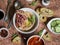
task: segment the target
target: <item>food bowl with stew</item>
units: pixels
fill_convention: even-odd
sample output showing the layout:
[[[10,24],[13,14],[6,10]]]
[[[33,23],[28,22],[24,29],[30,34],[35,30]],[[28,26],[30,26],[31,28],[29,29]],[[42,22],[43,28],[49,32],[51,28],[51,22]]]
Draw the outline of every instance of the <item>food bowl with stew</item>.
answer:
[[[33,10],[29,8],[23,8],[21,9],[16,11],[16,12],[13,17],[13,24],[17,31],[21,32],[19,33],[28,34],[34,32],[37,28],[39,24],[39,17],[37,13]]]

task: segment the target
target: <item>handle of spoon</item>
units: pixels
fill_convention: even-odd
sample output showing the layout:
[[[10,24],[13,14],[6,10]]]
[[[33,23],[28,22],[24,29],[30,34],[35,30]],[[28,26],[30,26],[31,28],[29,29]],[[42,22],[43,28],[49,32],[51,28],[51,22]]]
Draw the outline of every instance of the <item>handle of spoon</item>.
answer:
[[[41,36],[39,40],[40,41],[45,33],[46,33],[46,29],[44,29]]]
[[[13,25],[12,20],[11,20],[8,25],[7,28],[8,29]]]
[[[28,1],[33,1],[31,0],[25,0]]]

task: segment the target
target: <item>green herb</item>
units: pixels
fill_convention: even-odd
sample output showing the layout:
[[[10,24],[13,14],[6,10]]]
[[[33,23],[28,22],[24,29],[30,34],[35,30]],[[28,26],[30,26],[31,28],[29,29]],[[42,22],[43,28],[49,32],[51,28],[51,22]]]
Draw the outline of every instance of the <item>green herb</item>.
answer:
[[[32,22],[31,18],[28,18],[29,21]]]
[[[27,19],[31,22],[35,22],[35,16],[30,16],[32,17]]]
[[[52,21],[51,25],[52,27],[56,26],[56,20]]]
[[[54,32],[60,33],[60,26],[56,26],[55,29],[56,31]]]
[[[43,31],[42,29],[39,33],[40,37],[41,36]]]
[[[36,2],[34,0],[30,5],[34,6],[35,4],[36,6]]]
[[[56,20],[56,23],[59,24],[60,24],[60,20]]]
[[[16,33],[12,35],[12,39],[13,39],[18,36]]]
[[[35,16],[32,16],[32,23],[34,21],[35,23]]]

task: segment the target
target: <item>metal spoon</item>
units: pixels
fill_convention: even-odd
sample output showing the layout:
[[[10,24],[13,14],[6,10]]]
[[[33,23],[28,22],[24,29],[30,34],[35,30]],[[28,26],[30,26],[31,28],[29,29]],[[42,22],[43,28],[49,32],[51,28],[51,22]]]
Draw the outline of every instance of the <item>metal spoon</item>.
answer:
[[[19,2],[21,1],[15,0],[14,6],[16,10],[20,9],[22,6],[23,5]]]
[[[21,8],[21,5],[20,5],[21,3],[18,0],[15,0],[14,4],[13,5],[17,11],[19,8]],[[8,30],[11,26],[13,22],[12,22],[12,18],[7,27]],[[8,17],[8,16],[7,16]],[[8,18],[7,19],[8,19]]]
[[[8,19],[9,12],[9,8],[11,1],[12,0],[8,0],[8,4],[6,10],[6,14],[4,15],[6,15],[4,19],[4,21],[6,21],[7,23]]]

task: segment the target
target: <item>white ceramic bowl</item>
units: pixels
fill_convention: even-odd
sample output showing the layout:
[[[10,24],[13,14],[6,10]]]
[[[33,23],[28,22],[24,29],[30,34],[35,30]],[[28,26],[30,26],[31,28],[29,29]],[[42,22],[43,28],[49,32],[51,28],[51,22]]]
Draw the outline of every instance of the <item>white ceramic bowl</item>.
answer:
[[[54,18],[52,19],[48,22],[47,26],[49,30],[50,31],[54,34],[60,34],[60,33],[58,33],[54,32],[51,28],[51,25],[50,25],[52,21],[56,20],[60,20],[60,18]]]
[[[19,33],[28,34],[32,33],[38,28],[39,22],[39,15],[33,10],[29,8],[23,8],[19,10],[27,11],[35,15],[36,19],[37,19],[37,23],[35,27],[35,28],[30,31],[26,32],[22,31],[16,27],[15,22],[16,13],[14,14],[13,19],[13,24],[17,31],[21,32]]]
[[[6,30],[8,33],[8,35],[5,37],[1,37],[0,35],[1,40],[2,39],[8,38],[9,34],[10,33],[9,32],[7,28],[1,28],[0,31],[1,33],[1,30]]]
[[[45,0],[42,0],[42,4],[45,6],[47,6],[51,3],[50,2],[49,0],[46,4],[44,1]]]
[[[29,40],[34,37],[41,37],[38,35],[34,35],[30,37],[27,41],[27,45],[28,45]],[[44,40],[42,39],[44,43],[45,44]]]

